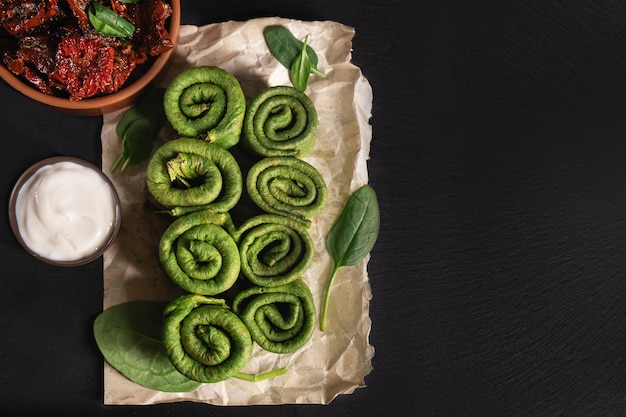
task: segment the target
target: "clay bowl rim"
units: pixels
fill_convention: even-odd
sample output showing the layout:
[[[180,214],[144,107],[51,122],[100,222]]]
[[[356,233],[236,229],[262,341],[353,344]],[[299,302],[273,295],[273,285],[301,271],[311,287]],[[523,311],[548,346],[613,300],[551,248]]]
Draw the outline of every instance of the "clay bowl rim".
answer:
[[[168,20],[168,30],[174,46],[169,50],[157,57],[144,74],[131,84],[114,93],[102,96],[74,101],[64,98],[45,94],[12,73],[0,61],[0,77],[13,88],[25,96],[43,104],[70,114],[85,115],[100,115],[120,109],[129,105],[149,86],[155,81],[170,61],[178,43],[180,29],[181,9],[180,0],[169,0],[172,10],[172,14]]]
[[[111,179],[99,168],[95,165],[85,160],[79,158],[68,156],[54,156],[36,162],[23,172],[15,183],[9,198],[9,206],[8,210],[10,227],[15,237],[23,248],[31,255],[37,259],[45,263],[56,266],[67,267],[72,267],[86,265],[101,257],[111,246],[115,241],[121,228],[122,218],[122,206],[120,197]],[[86,257],[75,260],[63,261],[49,259],[34,251],[26,244],[21,235],[17,221],[16,208],[16,204],[19,193],[27,180],[33,176],[39,169],[60,162],[74,162],[90,169],[97,173],[109,186],[114,200],[115,212],[115,216],[113,226],[109,236],[104,245],[94,253]]]

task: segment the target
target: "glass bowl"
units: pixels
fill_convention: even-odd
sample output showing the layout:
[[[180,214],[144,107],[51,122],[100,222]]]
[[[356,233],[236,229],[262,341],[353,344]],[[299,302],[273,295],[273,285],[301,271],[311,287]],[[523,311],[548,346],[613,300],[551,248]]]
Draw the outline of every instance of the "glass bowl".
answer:
[[[90,163],[78,158],[62,156],[43,159],[30,167],[17,179],[9,199],[9,220],[12,231],[19,243],[29,254],[42,261],[51,265],[68,267],[84,265],[97,259],[114,243],[121,226],[121,204],[119,196],[112,182],[101,169]],[[96,213],[102,213],[100,229],[91,226]],[[105,196],[99,203],[95,203],[97,196]],[[30,204],[31,209],[25,213],[25,204]],[[95,229],[93,236],[83,232]],[[30,188],[42,184],[40,188]]]

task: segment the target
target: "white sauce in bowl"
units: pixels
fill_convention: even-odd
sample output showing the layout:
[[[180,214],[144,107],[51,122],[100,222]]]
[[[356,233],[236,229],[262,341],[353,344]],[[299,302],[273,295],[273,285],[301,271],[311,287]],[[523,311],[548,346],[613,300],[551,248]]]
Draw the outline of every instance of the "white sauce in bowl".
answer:
[[[17,224],[23,241],[32,251],[45,258],[55,261],[75,261],[92,255],[106,244],[113,231],[116,218],[116,201],[111,185],[92,169],[79,163],[64,161],[44,166],[36,171],[23,185],[16,199],[15,210]]]

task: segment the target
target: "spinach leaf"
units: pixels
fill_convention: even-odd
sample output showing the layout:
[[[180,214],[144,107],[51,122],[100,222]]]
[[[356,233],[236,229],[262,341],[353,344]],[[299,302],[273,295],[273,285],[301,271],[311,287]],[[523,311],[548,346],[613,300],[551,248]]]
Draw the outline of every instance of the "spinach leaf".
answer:
[[[122,165],[120,171],[124,172],[128,165],[135,165],[141,163],[149,157],[155,140],[166,118],[163,104],[163,100],[165,89],[160,87],[152,90],[122,116],[116,127],[116,132],[122,143],[122,151],[110,169],[114,172],[121,163]]]
[[[285,68],[289,69],[292,63],[300,53],[303,47],[303,42],[297,39],[286,27],[279,25],[271,25],[264,28],[264,36],[267,45],[273,55]],[[316,67],[318,63],[318,56],[310,46],[306,46],[306,51],[310,58],[312,66]]]
[[[282,65],[293,73],[294,71],[301,72],[308,69],[308,73],[320,76],[325,78],[326,75],[317,69],[318,61],[318,57],[316,53],[307,43],[308,35],[304,42],[297,39],[286,27],[279,25],[269,25],[264,30],[264,38],[269,49],[272,54]],[[304,78],[300,77],[296,81],[300,82]],[[302,62],[306,60],[310,63]],[[298,88],[295,83],[294,87]],[[292,83],[294,82],[292,76]]]
[[[122,374],[135,383],[154,390],[169,392],[184,392],[196,390],[201,384],[185,377],[175,369],[165,351],[161,336],[162,332],[163,312],[166,302],[140,301],[134,301],[117,305],[107,309],[96,318],[93,328],[95,340],[106,361]]]
[[[95,30],[102,35],[116,37],[131,37],[135,30],[135,26],[112,10],[100,3],[96,2],[92,2],[88,10],[88,17]]]
[[[125,157],[124,162],[121,168],[122,173],[128,165],[136,165],[147,159],[150,155],[154,142],[155,133],[150,121],[144,118],[140,118],[130,123],[123,133],[122,140],[123,148],[122,153]]]
[[[351,195],[343,210],[331,228],[326,240],[326,247],[334,261],[334,265],[326,287],[320,319],[320,330],[324,330],[332,282],[340,266],[352,266],[361,262],[374,246],[377,239],[380,227],[380,215],[377,197],[373,188],[365,184]]]
[[[290,69],[290,78],[294,87],[303,92],[305,91],[307,86],[309,77],[311,73],[311,61],[306,49],[308,39],[308,35],[305,39],[300,53],[293,62]]]

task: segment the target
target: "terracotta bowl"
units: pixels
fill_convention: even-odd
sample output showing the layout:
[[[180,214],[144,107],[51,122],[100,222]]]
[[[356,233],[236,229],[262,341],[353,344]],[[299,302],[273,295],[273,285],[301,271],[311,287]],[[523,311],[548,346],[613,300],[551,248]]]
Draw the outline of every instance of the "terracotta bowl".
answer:
[[[56,266],[71,267],[83,265],[87,264],[101,257],[104,253],[114,242],[121,227],[122,218],[121,203],[119,196],[111,180],[105,175],[103,171],[94,165],[81,159],[72,157],[58,156],[60,157],[53,157],[42,160],[29,167],[19,178],[15,184],[10,196],[8,209],[10,226],[14,235],[20,244],[29,254],[43,262]],[[68,260],[49,259],[31,248],[23,237],[20,228],[20,223],[18,220],[17,205],[19,194],[28,180],[42,168],[60,162],[73,162],[91,170],[103,179],[111,192],[114,207],[113,212],[112,226],[105,240],[98,249],[90,252],[80,259]]]
[[[135,81],[116,92],[109,95],[85,99],[78,101],[71,101],[65,98],[51,96],[43,93],[9,71],[4,65],[0,64],[0,77],[19,92],[32,99],[56,109],[70,114],[87,115],[100,115],[121,109],[132,104],[148,87],[153,85],[158,77],[169,62],[173,54],[175,47],[157,57],[157,58],[143,75]],[[168,31],[175,46],[178,41],[181,15],[180,0],[170,0],[172,14],[168,20]]]

